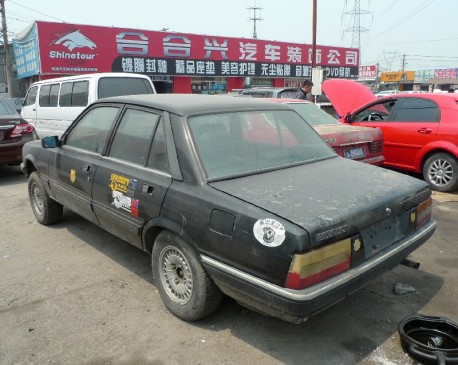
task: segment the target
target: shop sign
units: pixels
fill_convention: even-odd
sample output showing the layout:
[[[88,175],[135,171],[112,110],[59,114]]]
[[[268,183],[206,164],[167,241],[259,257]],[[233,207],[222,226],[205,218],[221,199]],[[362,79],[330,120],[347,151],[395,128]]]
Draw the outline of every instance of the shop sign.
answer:
[[[417,70],[419,71],[415,71],[414,80],[415,83],[424,83],[428,81],[430,79],[435,77],[435,70]]]
[[[222,70],[221,77],[228,74],[222,71],[229,69],[229,74],[239,75],[266,74],[281,76],[282,71],[277,71],[277,64],[283,70],[287,64],[293,75],[298,72],[297,69],[311,66],[312,45],[251,39],[139,30],[60,23],[36,21],[42,73],[68,73],[105,72],[119,70],[126,72],[143,68],[152,70],[152,63],[156,63],[156,71],[151,71],[150,75],[163,75],[162,71],[167,63],[168,75],[199,75],[197,62],[213,62],[216,70]],[[316,46],[316,63],[327,70],[331,77],[357,76],[359,49],[327,46]],[[213,65],[205,66],[203,75],[215,75],[208,71]],[[255,67],[254,73],[247,72],[251,64]],[[239,72],[231,71],[236,63]],[[194,65],[196,71],[189,72]],[[183,65],[185,72],[181,72]]]
[[[113,61],[112,71],[117,72],[125,72],[140,73],[150,75],[195,76],[249,77],[253,76],[258,77],[311,77],[311,66],[305,65],[296,65],[273,63],[222,61],[205,61],[199,60],[143,58],[141,57],[118,57]],[[327,78],[356,78],[358,67],[324,67],[326,72]]]
[[[375,80],[377,77],[377,66],[375,65],[371,65],[369,66],[360,66],[359,69],[358,79],[361,80]]]
[[[13,51],[15,59],[15,63],[17,68],[17,76],[19,79],[36,75],[38,75],[40,70],[39,51],[38,43],[37,28],[35,22],[30,28],[30,30],[20,39],[13,39]]]
[[[453,79],[458,78],[458,69],[454,68],[449,68],[447,69],[435,69],[434,76],[435,78],[444,79]]]
[[[387,72],[381,73],[380,81],[383,82],[413,82],[414,80],[414,76],[415,72],[413,71],[401,71],[397,72]]]

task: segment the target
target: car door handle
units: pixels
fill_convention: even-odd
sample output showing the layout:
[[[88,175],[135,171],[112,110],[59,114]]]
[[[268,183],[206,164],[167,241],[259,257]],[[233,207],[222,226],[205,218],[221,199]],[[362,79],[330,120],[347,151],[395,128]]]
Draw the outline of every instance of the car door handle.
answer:
[[[148,195],[153,195],[154,189],[154,187],[146,184],[143,184],[142,193]]]
[[[432,129],[430,128],[421,128],[417,130],[419,133],[424,134],[428,134],[432,132]]]
[[[83,173],[90,174],[92,173],[92,169],[91,165],[84,165],[83,168]]]

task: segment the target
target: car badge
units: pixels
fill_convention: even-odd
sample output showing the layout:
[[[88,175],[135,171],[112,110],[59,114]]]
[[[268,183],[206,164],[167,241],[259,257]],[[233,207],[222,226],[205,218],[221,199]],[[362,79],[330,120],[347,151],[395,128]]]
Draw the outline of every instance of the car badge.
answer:
[[[385,210],[386,216],[390,216],[392,211],[390,211],[392,210],[388,207],[387,206]]]

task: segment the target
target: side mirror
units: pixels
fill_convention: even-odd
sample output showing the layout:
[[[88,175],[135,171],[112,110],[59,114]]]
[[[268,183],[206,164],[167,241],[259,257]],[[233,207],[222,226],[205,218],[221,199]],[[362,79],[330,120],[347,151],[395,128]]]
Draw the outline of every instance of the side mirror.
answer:
[[[41,138],[41,144],[43,148],[55,148],[59,146],[59,140],[58,136],[50,136],[46,137],[45,136],[42,140]]]
[[[345,119],[344,117],[345,122],[351,122],[351,113],[350,115],[349,113],[345,115]]]

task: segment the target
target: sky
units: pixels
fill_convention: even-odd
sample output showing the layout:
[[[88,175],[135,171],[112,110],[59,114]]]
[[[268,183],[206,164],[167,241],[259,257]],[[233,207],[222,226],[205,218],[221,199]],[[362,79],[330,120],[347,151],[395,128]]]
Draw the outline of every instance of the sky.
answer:
[[[253,38],[254,22],[250,18],[262,18],[256,22],[257,39],[312,44],[313,22],[313,0],[168,0],[133,0],[129,1],[113,0],[80,0],[76,1],[54,0],[6,0],[5,5],[9,38],[20,32],[35,20],[149,30],[164,30],[187,33],[244,38]],[[317,0],[317,44],[324,46],[349,47],[358,42],[358,33],[351,30],[358,28],[358,18],[355,14],[355,2],[360,4],[359,19],[361,60],[360,65],[374,65],[378,63],[381,71],[400,71],[404,63],[404,70],[423,70],[439,68],[458,68],[458,28],[456,21],[458,10],[458,0]],[[260,8],[255,15],[253,8]]]

